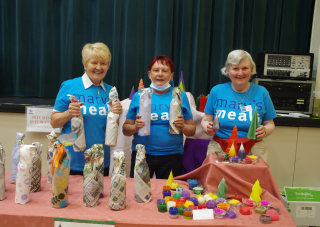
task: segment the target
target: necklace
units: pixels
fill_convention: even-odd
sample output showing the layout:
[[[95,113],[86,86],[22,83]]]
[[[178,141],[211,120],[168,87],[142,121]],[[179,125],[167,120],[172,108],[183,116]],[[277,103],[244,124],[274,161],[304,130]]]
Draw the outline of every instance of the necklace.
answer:
[[[240,103],[236,98],[234,94],[234,93],[233,89],[234,90],[231,86],[232,90],[232,92],[233,96],[238,103],[239,103],[239,106],[240,108],[243,101],[246,96],[247,93],[249,89],[246,91],[245,95],[241,101]]]

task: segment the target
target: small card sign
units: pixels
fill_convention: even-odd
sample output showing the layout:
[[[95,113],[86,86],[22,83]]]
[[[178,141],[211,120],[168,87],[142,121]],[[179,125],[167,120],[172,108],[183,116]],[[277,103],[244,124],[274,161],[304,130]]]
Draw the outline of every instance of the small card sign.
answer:
[[[33,132],[50,132],[54,131],[56,133],[60,133],[60,128],[53,129],[50,123],[50,118],[53,108],[54,107],[43,107],[33,106],[30,106],[26,107],[26,124],[27,126],[26,131]]]
[[[199,210],[193,210],[193,220],[199,220],[214,219],[213,213],[213,209],[201,209]]]
[[[111,221],[101,221],[87,220],[73,219],[57,218],[53,218],[54,222],[54,227],[115,227],[115,222]]]

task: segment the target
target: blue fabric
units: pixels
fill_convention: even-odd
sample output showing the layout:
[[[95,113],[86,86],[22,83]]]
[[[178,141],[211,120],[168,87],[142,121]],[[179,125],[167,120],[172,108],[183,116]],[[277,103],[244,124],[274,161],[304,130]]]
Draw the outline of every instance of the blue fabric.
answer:
[[[100,87],[93,85],[86,89],[85,88],[81,77],[79,77],[74,79],[63,82],[61,86],[55,102],[54,109],[60,112],[63,112],[67,110],[70,102],[69,99],[68,94],[75,95],[76,99],[84,103],[81,109],[84,121],[84,125],[86,144],[86,149],[91,148],[93,144],[103,144],[104,150],[104,169],[110,166],[110,148],[104,145],[105,141],[105,136],[107,117],[107,112],[109,104],[109,100],[108,96],[112,87],[104,82],[105,91]],[[84,156],[84,152],[74,152],[72,145],[65,147],[71,152],[71,170],[78,171],[83,171],[85,161]],[[61,135],[71,133],[71,119],[62,127]],[[100,95],[97,94],[99,89]]]
[[[234,126],[237,126],[238,132],[238,138],[247,138],[247,133],[249,129],[254,111],[256,107],[260,126],[263,121],[267,121],[272,119],[277,116],[272,102],[268,92],[264,87],[251,83],[248,92],[239,93],[234,91],[231,86],[231,82],[223,84],[220,84],[212,88],[204,111],[205,113],[216,116],[217,110],[219,113],[220,128],[215,135],[222,139],[226,139],[230,138],[231,133]],[[253,110],[242,114],[238,102],[242,102],[242,106],[246,106],[251,105]]]
[[[139,136],[138,133],[134,134],[134,138],[132,142],[132,150],[136,150],[136,145],[141,144],[145,145],[146,153],[152,155],[162,155],[179,154],[183,154],[183,133],[178,134],[169,134],[169,125],[170,103],[172,100],[172,94],[173,88],[171,87],[165,94],[159,95],[152,93],[151,100],[151,130],[149,136]],[[140,96],[139,94],[143,91],[137,91],[132,100],[126,117],[129,119],[136,119],[136,116],[139,112],[139,106]],[[188,120],[193,118],[188,99],[185,93],[181,92],[182,103],[181,106],[181,112],[185,120]]]

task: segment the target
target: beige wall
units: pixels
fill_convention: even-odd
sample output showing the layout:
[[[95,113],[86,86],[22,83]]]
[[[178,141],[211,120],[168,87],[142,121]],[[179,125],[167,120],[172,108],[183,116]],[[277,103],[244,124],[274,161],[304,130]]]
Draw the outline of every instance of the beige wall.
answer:
[[[24,140],[25,144],[30,144],[34,142],[39,142],[43,144],[42,155],[41,154],[42,160],[42,173],[46,173],[47,170],[46,159],[47,161],[46,154],[49,141],[46,137],[48,133],[26,132],[26,121],[24,113],[6,113],[0,112],[0,140],[4,149],[6,153],[6,172],[11,172],[10,167],[11,169],[11,150],[13,149],[15,142],[16,133],[19,132],[26,134]]]

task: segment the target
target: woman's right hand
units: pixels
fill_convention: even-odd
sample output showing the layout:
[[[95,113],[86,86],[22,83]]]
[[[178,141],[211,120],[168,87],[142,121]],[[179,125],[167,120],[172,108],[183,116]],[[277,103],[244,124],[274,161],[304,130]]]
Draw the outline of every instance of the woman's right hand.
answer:
[[[145,122],[139,118],[141,118],[141,116],[139,113],[137,116],[136,114],[135,127],[137,129],[138,129],[142,128],[145,124]]]
[[[218,129],[213,129],[213,122],[211,121],[210,120],[207,126],[207,134],[210,136],[216,135],[215,134]]]
[[[70,118],[80,116],[81,114],[81,108],[80,108],[84,103],[75,102],[71,102],[69,105],[68,110],[68,114]]]

